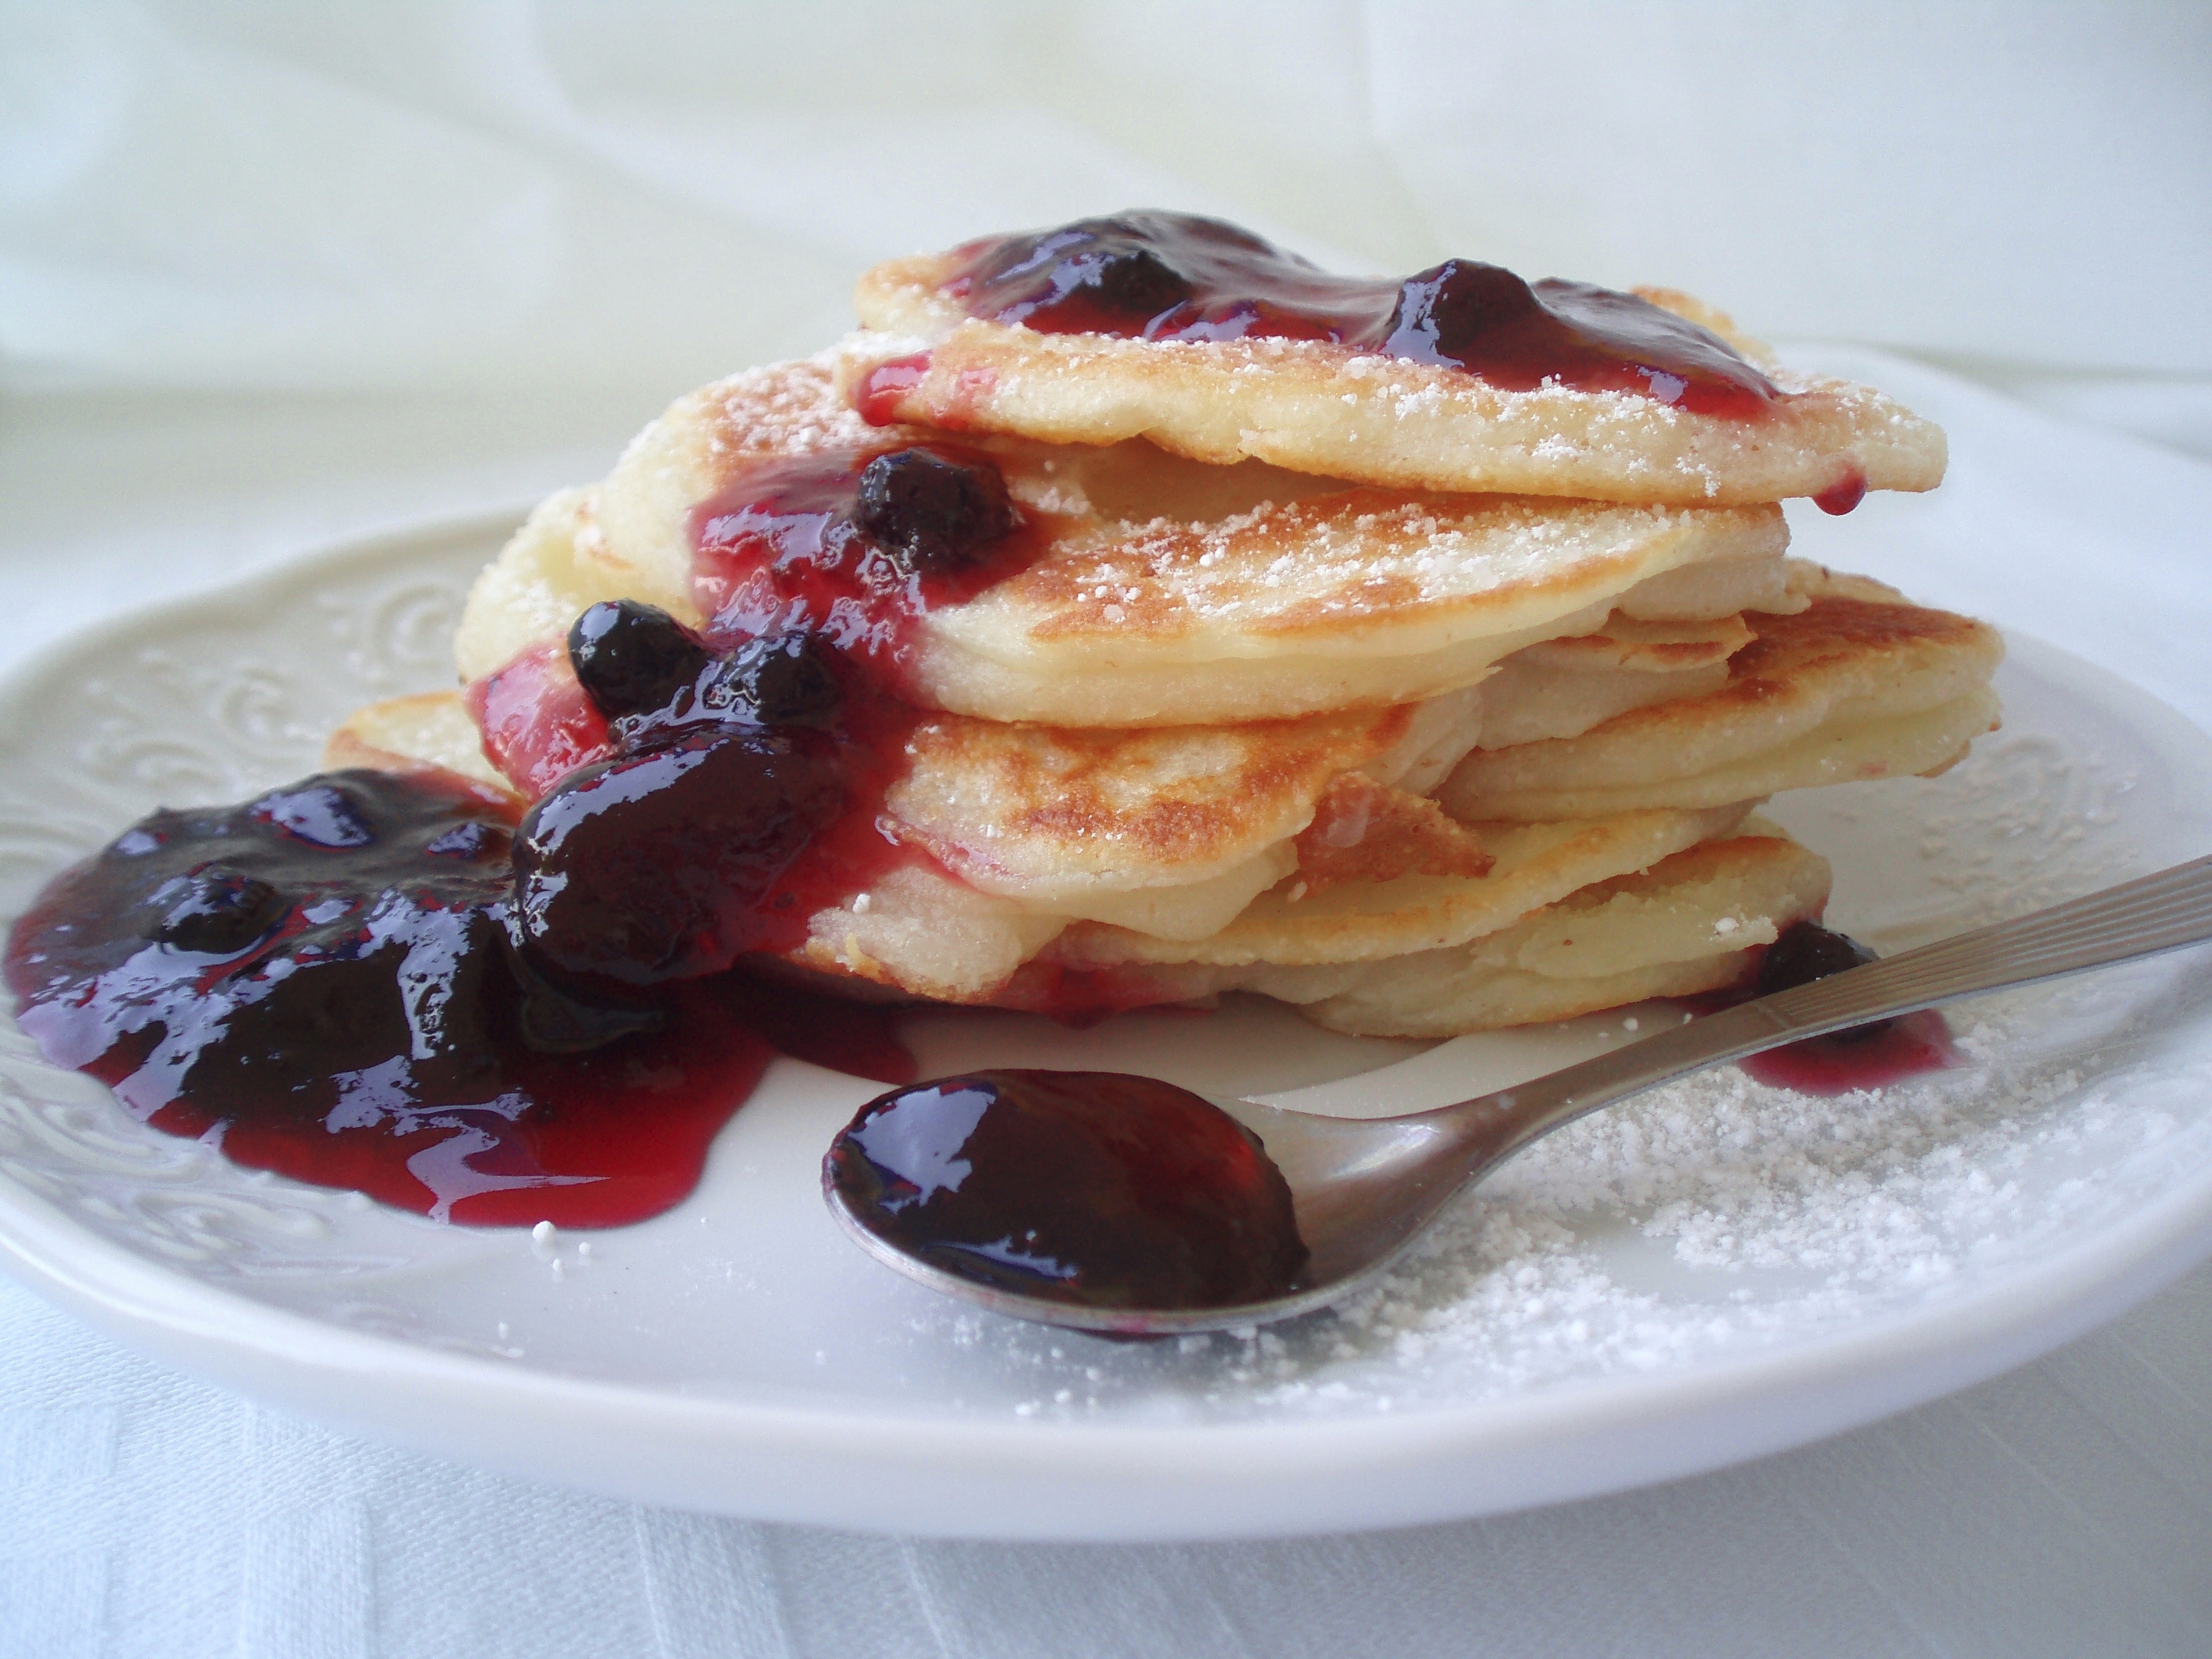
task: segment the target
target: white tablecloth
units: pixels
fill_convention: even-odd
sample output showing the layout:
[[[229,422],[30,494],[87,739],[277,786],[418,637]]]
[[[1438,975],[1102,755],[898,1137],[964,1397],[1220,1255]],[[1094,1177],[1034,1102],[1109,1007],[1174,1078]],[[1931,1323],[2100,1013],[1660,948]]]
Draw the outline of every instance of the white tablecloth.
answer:
[[[1698,8],[1527,8],[981,9],[949,21],[840,7],[714,26],[685,9],[476,5],[392,13],[0,3],[0,369],[18,392],[0,412],[0,668],[82,623],[256,568],[343,533],[533,495],[591,476],[671,392],[733,364],[815,343],[843,324],[840,287],[867,258],[975,231],[1148,199],[1210,206],[1389,267],[1462,246],[1574,274],[1706,285],[1766,326],[1904,343],[2045,409],[2212,458],[2212,337],[2203,305],[2212,77],[2201,9],[1822,8],[1816,15]],[[0,1282],[0,1656],[854,1656],[1684,1654],[2197,1655],[2212,1651],[2212,1267],[2095,1334],[1967,1394],[1804,1449],[1668,1486],[1474,1523],[1285,1542],[1103,1548],[921,1542],[708,1520],[540,1488],[328,1433],[152,1365]],[[1985,607],[2124,669],[2212,720],[2202,658],[2212,597],[2199,524],[2179,525],[2163,588],[2190,601],[2123,640],[2054,579]],[[890,103],[908,122],[896,146],[857,115]]]
[[[2207,1268],[2101,1332],[1980,1389],[1802,1450],[1658,1488],[1498,1519],[1397,1532],[1259,1543],[1095,1547],[927,1542],[759,1525],[648,1509],[545,1489],[328,1433],[149,1364],[0,1280],[0,1652],[11,1659],[1073,1659],[1153,1655],[1204,1659],[1472,1659],[1474,1655],[1805,1656],[1941,1655],[1962,1659],[2212,1652],[2212,1270]]]

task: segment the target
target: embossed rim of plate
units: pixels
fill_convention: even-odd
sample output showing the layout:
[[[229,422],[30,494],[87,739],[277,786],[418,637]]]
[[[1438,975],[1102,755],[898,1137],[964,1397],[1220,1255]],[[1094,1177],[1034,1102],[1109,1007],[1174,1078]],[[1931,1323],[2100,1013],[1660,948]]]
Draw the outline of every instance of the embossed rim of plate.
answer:
[[[106,1239],[13,1181],[0,1176],[0,1255],[15,1275],[98,1327],[155,1356],[273,1405],[422,1451],[631,1499],[772,1520],[951,1536],[1108,1540],[1264,1535],[1440,1521],[1555,1502],[1681,1476],[1793,1446],[1902,1410],[2037,1357],[2148,1297],[2212,1252],[2212,1169],[2089,1239],[1946,1303],[1761,1352],[1511,1398],[1370,1419],[1160,1427],[1042,1421],[973,1422],[740,1401],[561,1376],[350,1330],[234,1295],[171,1270]],[[341,567],[505,531],[516,515],[487,513],[359,538],[185,603],[113,620],[43,649],[0,682],[0,724],[39,686],[85,656],[245,601],[270,605]],[[2212,767],[2212,742],[2172,710],[2117,678],[2052,647],[2014,637],[2014,653],[2037,672],[2119,709],[2154,746]]]

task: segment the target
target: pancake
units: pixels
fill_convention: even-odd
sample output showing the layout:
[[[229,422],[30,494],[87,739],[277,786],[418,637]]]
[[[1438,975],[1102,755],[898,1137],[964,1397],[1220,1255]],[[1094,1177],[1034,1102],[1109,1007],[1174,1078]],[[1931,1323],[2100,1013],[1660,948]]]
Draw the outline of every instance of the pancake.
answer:
[[[1499,931],[1594,883],[1641,871],[1712,836],[1726,836],[1745,818],[1746,806],[1702,813],[1656,813],[1559,826],[1507,826],[1487,854],[1489,875],[1437,871],[1320,884],[1297,872],[1252,902],[1216,933],[1183,939],[1092,921],[1067,923],[974,891],[937,871],[905,870],[860,898],[816,913],[806,946],[788,958],[798,965],[945,1000],[1039,1010],[1067,1018],[1204,997],[1224,988],[1268,989],[1261,977],[1312,968],[1380,964],[1412,953],[1433,954]]]
[[[1073,927],[1052,943],[1050,960],[1073,970],[1180,963],[1231,968],[1363,963],[1451,947],[1498,931],[1587,885],[1639,870],[1735,829],[1750,811],[1747,803],[1701,811],[1662,810],[1553,823],[1474,826],[1493,865],[1482,875],[1416,872],[1382,880],[1342,882],[1320,889],[1293,876],[1259,896],[1224,928],[1200,939],[1176,940],[1093,922]]]
[[[1228,468],[1194,465],[1140,441],[1095,450],[990,440],[984,448],[1039,540],[1031,558],[978,591],[913,617],[896,667],[902,696],[921,706],[989,719],[1081,727],[1218,724],[1414,701],[1476,683],[1500,659],[1534,642],[1597,629],[1613,611],[1644,620],[1708,621],[1788,599],[1782,559],[1788,532],[1774,506],[1686,508],[1382,490],[1250,463]],[[695,516],[704,503],[741,496],[762,467],[801,458],[887,452],[944,437],[916,428],[869,428],[841,398],[835,355],[747,372],[682,399],[637,438],[602,486],[549,498],[472,590],[455,647],[462,677],[475,680],[558,638],[590,603],[625,597],[647,601],[696,626],[705,621],[694,583]]]
[[[1394,785],[1425,757],[1433,774],[1438,750],[1463,749],[1475,737],[1472,700],[1461,694],[1425,705],[1228,726],[1166,728],[1118,732],[1003,726],[945,715],[922,721],[908,744],[912,769],[887,793],[883,807],[900,839],[920,847],[973,887],[1061,917],[1118,923],[1159,937],[1193,939],[1212,934],[1297,865],[1296,841],[1343,779],[1357,772],[1372,789]],[[1445,820],[1435,841],[1445,861],[1481,862],[1477,836],[1468,835],[1457,860],[1444,842],[1464,830]]]
[[[1104,735],[999,726],[944,717],[916,727],[910,772],[886,797],[879,820],[888,836],[920,853],[813,915],[795,963],[941,1000],[980,1002],[1000,995],[1022,964],[1046,954],[1056,972],[1169,963],[1288,964],[1358,961],[1464,943],[1595,882],[1632,872],[1734,826],[1746,809],[1632,814],[1595,823],[1468,830],[1400,784],[1433,783],[1464,727],[1464,697],[1419,708],[1237,727]],[[441,767],[483,776],[475,731],[454,694],[397,699],[356,712],[330,740],[329,766]]]
[[[1543,642],[1507,657],[1479,688],[1484,744],[1498,749],[1547,738],[1576,736],[1629,709],[1707,695],[1727,684],[1729,659],[1756,636],[1741,613],[1711,622],[1647,623],[1617,613],[1593,634]]]
[[[1939,773],[1962,757],[1972,739],[1995,728],[2001,711],[1989,682],[2004,653],[2001,636],[1985,623],[1911,604],[1883,585],[1795,561],[1792,586],[1808,601],[1798,613],[1746,615],[1755,640],[1729,659],[1726,684],[1705,695],[1652,704],[1601,721],[1578,735],[1476,750],[1437,793],[1446,809],[1462,820],[1545,821],[1662,807],[1698,808],[1798,788],[1866,779]]]
[[[1164,970],[1159,988],[1177,985],[1193,997],[1228,989],[1256,991],[1298,1006],[1307,1017],[1330,1029],[1360,1035],[1431,1038],[1566,1018],[1655,998],[1696,995],[1739,985],[1756,969],[1759,951],[1795,922],[1819,919],[1829,893],[1827,862],[1755,817],[1738,833],[1672,855],[1645,871],[1593,884],[1506,927],[1457,946],[1345,965]]]
[[[1490,867],[1479,836],[1424,799],[1475,739],[1475,699],[1462,692],[1419,705],[1224,727],[1165,728],[1115,732],[1006,726],[948,715],[921,719],[905,739],[907,768],[873,810],[884,836],[909,854],[889,878],[823,911],[808,958],[926,994],[966,1000],[988,994],[1014,966],[1073,921],[1189,941],[1212,934],[1304,860],[1369,872],[1467,872]],[[495,780],[458,693],[394,699],[356,712],[327,744],[328,766],[434,767]]]
[[[1870,387],[1782,368],[1718,313],[1678,293],[1643,289],[1631,297],[1565,283],[1585,305],[1650,327],[1655,311],[1695,326],[1687,346],[1771,393],[1734,414],[1698,410],[1677,377],[1647,372],[1642,390],[1580,389],[1555,375],[1520,386],[1448,361],[1415,362],[1322,323],[1329,337],[1270,337],[1252,329],[1314,332],[1297,319],[1285,325],[1263,284],[1283,281],[1327,311],[1332,292],[1388,290],[1395,285],[1329,277],[1231,228],[1164,215],[1133,215],[1022,238],[1049,254],[1053,241],[1103,234],[1127,271],[1144,268],[1168,301],[1210,256],[1190,252],[1184,234],[1242,240],[1244,263],[1263,270],[1255,301],[1232,287],[1216,296],[1224,320],[1172,327],[1190,307],[1120,325],[1072,313],[1040,332],[1034,311],[1020,321],[975,314],[978,261],[994,258],[988,243],[878,264],[859,280],[854,307],[878,339],[854,380],[871,412],[963,433],[1006,434],[1050,443],[1107,445],[1140,437],[1176,453],[1222,466],[1255,459],[1293,471],[1407,489],[1554,495],[1643,503],[1727,506],[1818,495],[1846,506],[1865,488],[1924,490],[1941,482],[1947,454],[1942,431]],[[1162,325],[1196,337],[1159,337]]]
[[[357,709],[326,738],[323,757],[324,769],[332,771],[366,767],[381,770],[441,769],[513,793],[513,787],[484,755],[479,733],[457,692],[428,693],[390,699]]]
[[[826,988],[872,997],[887,993],[953,1004],[986,1003],[1067,925],[1063,918],[1036,915],[1011,900],[993,897],[927,867],[910,866],[890,872],[867,892],[814,914],[806,942],[787,958],[789,964],[817,975]]]

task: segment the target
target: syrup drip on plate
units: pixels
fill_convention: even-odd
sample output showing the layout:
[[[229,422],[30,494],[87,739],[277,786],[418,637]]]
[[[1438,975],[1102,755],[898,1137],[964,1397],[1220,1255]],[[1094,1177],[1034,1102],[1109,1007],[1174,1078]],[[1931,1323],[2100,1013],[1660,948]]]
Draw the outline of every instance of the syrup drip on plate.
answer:
[[[1959,1063],[1949,1026],[1939,1011],[1930,1009],[1873,1022],[1762,1052],[1738,1062],[1745,1072],[1761,1083],[1824,1097],[1875,1087]],[[1856,940],[1811,922],[1800,922],[1785,930],[1765,951],[1753,981],[1725,1002],[1769,994],[1877,960],[1876,953]]]
[[[876,812],[919,715],[894,695],[915,619],[931,605],[978,591],[1025,554],[1024,524],[988,461],[927,446],[765,465],[700,514],[700,582],[714,620],[705,635],[632,600],[593,605],[559,647],[538,647],[468,690],[489,755],[535,803],[528,808],[443,773],[320,775],[234,808],[155,814],[54,882],[9,935],[4,970],[26,1027],[50,1059],[96,1075],[155,1127],[216,1141],[234,1159],[460,1222],[617,1225],[665,1210],[695,1186],[710,1139],[780,1050],[894,1082],[913,1073],[881,1016],[733,972],[746,957],[802,945],[811,916],[921,854],[888,838]]]
[[[1165,342],[1273,338],[1325,341],[1404,360],[1462,368],[1504,390],[1528,391],[1549,383],[1580,391],[1631,392],[1692,412],[1752,420],[1766,414],[1781,392],[1718,335],[1639,297],[1579,283],[1547,279],[1532,284],[1498,265],[1454,258],[1401,281],[1334,276],[1238,228],[1207,217],[1137,211],[963,246],[943,291],[977,318],[1051,333],[1081,332]],[[896,386],[872,380],[865,391],[884,410]]]
[[[832,1145],[825,1167],[850,1216],[906,1254],[969,1281],[1069,1304],[1159,1310],[1231,1307],[1291,1291],[1309,1254],[1297,1232],[1289,1186],[1253,1133],[1202,1097],[1160,1080],[1129,1074],[1008,1069],[933,1080],[886,1094],[864,1108]]]
[[[518,830],[513,803],[447,774],[354,771],[315,776],[234,808],[156,812],[52,884],[10,933],[4,969],[24,1026],[49,1059],[100,1078],[143,1121],[178,1136],[208,1139],[234,1161],[462,1223],[620,1225],[665,1210],[694,1187],[710,1140],[780,1050],[893,1082],[913,1073],[886,1024],[871,1012],[730,975],[644,988],[566,972],[532,948],[518,927],[511,872]]]

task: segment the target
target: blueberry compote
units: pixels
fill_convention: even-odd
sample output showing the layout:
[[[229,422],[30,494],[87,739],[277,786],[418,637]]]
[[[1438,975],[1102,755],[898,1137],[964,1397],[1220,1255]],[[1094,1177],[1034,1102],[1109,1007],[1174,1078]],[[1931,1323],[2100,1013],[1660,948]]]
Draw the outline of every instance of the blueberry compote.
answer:
[[[829,672],[811,676],[817,688],[835,678],[842,708],[798,723],[849,732],[864,749],[895,757],[918,715],[911,706],[915,638],[921,619],[934,608],[966,600],[1030,562],[1040,550],[1047,527],[1012,502],[1001,471],[988,456],[954,445],[845,447],[740,463],[722,489],[691,513],[693,594],[707,625],[691,642],[692,666],[677,676],[686,686],[708,655],[744,653],[760,640],[810,638],[809,659]],[[586,688],[574,638],[569,650],[538,646],[467,687],[466,699],[492,761],[525,794],[540,796],[578,768],[609,759],[625,745],[610,721],[647,695],[629,684]],[[703,686],[659,726],[716,720],[729,705],[720,691]],[[765,723],[787,723],[768,710]]]
[[[506,666],[467,685],[463,698],[481,735],[484,752],[520,791],[532,799],[545,793],[569,772],[612,753],[612,743],[606,719],[584,691],[564,647],[556,641],[530,647]]]
[[[887,1028],[855,1008],[728,973],[742,956],[799,943],[810,914],[896,855],[867,815],[856,828],[843,809],[883,764],[848,720],[840,661],[813,635],[796,630],[716,650],[658,610],[627,602],[594,606],[573,629],[564,667],[574,696],[538,703],[568,710],[539,751],[599,757],[568,768],[520,820],[505,798],[444,774],[342,773],[313,778],[233,809],[159,812],[55,882],[10,935],[5,970],[28,1030],[51,1060],[92,1072],[155,1127],[216,1139],[233,1158],[463,1222],[614,1225],[664,1210],[695,1185],[708,1143],[778,1049],[892,1082],[912,1073]],[[579,704],[603,734],[586,750],[569,744]]]
[[[860,665],[881,690],[909,691],[915,628],[930,610],[969,599],[1036,557],[1044,528],[1012,502],[1000,469],[986,455],[945,443],[889,448],[846,448],[750,464],[692,514],[694,593],[712,637],[754,636],[803,626]]]
[[[1927,1010],[1869,1023],[1757,1054],[1741,1062],[1744,1070],[1761,1082],[1818,1095],[1831,1095],[1873,1087],[1954,1064],[1957,1058],[1948,1024],[1938,1011]],[[1800,922],[1784,931],[1762,957],[1755,981],[1744,989],[1748,996],[1765,996],[1877,960],[1876,952],[1848,936],[1809,922]]]
[[[638,982],[715,972],[749,951],[787,951],[805,941],[809,917],[923,853],[899,844],[881,824],[880,803],[905,765],[906,739],[921,716],[908,700],[916,626],[933,607],[968,599],[1033,557],[1040,531],[1013,503],[997,465],[980,453],[937,444],[844,450],[742,464],[723,490],[693,511],[694,592],[708,624],[696,634],[659,609],[631,601],[599,605],[577,622],[564,659],[527,656],[471,690],[490,752],[512,778],[544,798],[526,824],[516,862],[520,923],[541,951],[571,970]]]
[[[518,939],[509,874],[515,815],[506,801],[449,775],[350,771],[313,777],[234,808],[157,812],[53,883],[11,933],[4,966],[24,1026],[49,1059],[99,1077],[141,1118],[171,1133],[210,1139],[234,1161],[324,1184],[354,1188],[390,1203],[459,1222],[616,1225],[665,1210],[694,1185],[708,1143],[785,1039],[764,1035],[757,998],[733,980],[706,981],[646,994],[560,972]],[[881,1039],[856,1032],[823,1040],[876,1061],[872,1074],[896,1079],[902,1067]]]
[[[1575,390],[1637,392],[1686,410],[1740,418],[1761,416],[1780,395],[1770,381],[1716,334],[1637,296],[1554,278],[1531,283],[1496,265],[1455,258],[1401,281],[1334,276],[1241,229],[1217,220],[1167,213],[1135,212],[965,246],[943,291],[976,317],[1046,332],[1083,332],[1156,340],[1206,341],[1263,337],[1327,341],[1415,362],[1461,368],[1504,390],[1528,390],[1550,381]]]
[[[469,687],[467,696],[493,761],[524,793],[540,797],[517,854],[520,921],[538,949],[568,969],[638,982],[716,971],[748,951],[787,951],[805,940],[808,918],[896,866],[927,857],[885,834],[878,807],[905,764],[906,738],[921,716],[908,700],[918,622],[934,606],[966,599],[1033,557],[1042,532],[1011,500],[1001,472],[987,456],[951,445],[843,448],[740,463],[723,489],[692,513],[694,593],[708,624],[696,634],[660,610],[630,600],[598,605],[577,622],[566,652],[537,648]]]
[[[1157,1079],[1117,1073],[998,1069],[896,1090],[867,1105],[833,1143],[825,1169],[849,1216],[908,1255],[971,1282],[1066,1304],[1156,1310],[1227,1307],[1276,1297],[1294,1289],[1309,1254],[1297,1231],[1290,1188],[1253,1133],[1200,1097]]]
[[[50,1058],[96,1074],[156,1127],[216,1138],[234,1158],[459,1221],[617,1224],[664,1210],[695,1185],[708,1143],[778,1049],[892,1082],[913,1071],[880,1019],[747,976],[743,959],[802,945],[812,915],[921,854],[885,833],[878,811],[919,714],[900,698],[915,622],[932,605],[971,595],[1028,556],[1034,533],[987,457],[930,444],[750,463],[697,517],[696,583],[708,628],[695,633],[661,609],[629,600],[592,605],[560,646],[538,647],[467,690],[488,753],[534,804],[519,821],[505,799],[445,775],[353,772],[314,778],[234,809],[158,813],[57,881],[11,934],[5,969],[28,1028]]]

